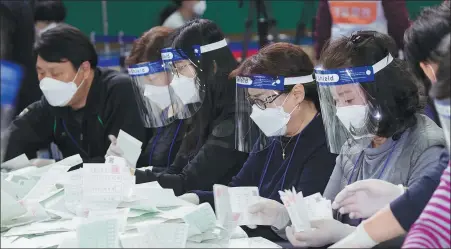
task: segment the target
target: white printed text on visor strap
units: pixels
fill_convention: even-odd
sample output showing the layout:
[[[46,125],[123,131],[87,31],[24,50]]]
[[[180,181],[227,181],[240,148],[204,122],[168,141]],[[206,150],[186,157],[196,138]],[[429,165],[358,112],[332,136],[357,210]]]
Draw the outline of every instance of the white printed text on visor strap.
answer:
[[[319,85],[328,84],[339,84],[360,83],[374,81],[374,74],[380,71],[389,65],[394,59],[390,53],[388,55],[373,65],[372,66],[352,67],[348,68],[332,69],[323,69],[319,67],[315,69],[315,78]]]
[[[315,82],[315,81],[312,75],[303,76],[295,77],[272,76],[257,74],[256,75],[244,76],[236,76],[236,86],[240,88],[252,88],[272,90],[283,91],[285,85],[305,84],[306,83]]]

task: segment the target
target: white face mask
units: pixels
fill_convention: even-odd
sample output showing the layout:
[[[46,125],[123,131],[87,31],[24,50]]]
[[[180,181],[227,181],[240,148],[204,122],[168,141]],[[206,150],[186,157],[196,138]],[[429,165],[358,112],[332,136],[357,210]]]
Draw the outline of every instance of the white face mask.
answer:
[[[50,105],[58,107],[62,107],[67,105],[73,97],[77,91],[83,84],[85,80],[83,80],[78,88],[74,81],[77,77],[79,70],[77,73],[72,81],[67,83],[62,81],[47,77],[43,78],[40,82],[40,88]]]
[[[174,91],[176,96],[181,100],[182,104],[186,105],[188,104],[200,102],[199,90],[197,89],[194,78],[190,78],[182,75],[180,75],[173,78],[170,84],[170,86]]]
[[[167,86],[163,86],[145,85],[144,92],[144,96],[148,98],[160,108],[162,109],[166,109],[167,107],[171,105],[171,100],[168,87]]]
[[[296,108],[290,113],[285,112],[283,108],[283,104],[284,104],[288,97],[288,95],[282,105],[274,108],[266,108],[265,110],[261,110],[258,106],[254,105],[252,107],[252,112],[250,117],[257,125],[267,137],[282,136],[286,134],[287,130],[287,125],[291,117],[291,114]]]
[[[193,5],[193,11],[196,15],[201,16],[203,15],[206,10],[207,6],[206,5],[206,1],[201,1],[197,2],[197,3]]]
[[[337,106],[337,111],[336,115],[346,128],[350,131],[352,127],[356,129],[362,128],[365,124],[365,121],[367,116],[367,112],[368,108],[367,105],[350,105],[352,106],[338,107]]]

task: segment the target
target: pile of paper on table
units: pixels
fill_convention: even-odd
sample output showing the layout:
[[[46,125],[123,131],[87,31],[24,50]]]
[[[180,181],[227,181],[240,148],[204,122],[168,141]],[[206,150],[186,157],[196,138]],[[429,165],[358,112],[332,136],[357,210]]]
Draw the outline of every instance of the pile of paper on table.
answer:
[[[1,247],[14,248],[121,248],[150,248],[154,247],[165,248],[194,247],[270,247],[275,248],[279,246],[260,238],[249,238],[238,225],[238,215],[231,214],[220,214],[222,221],[218,220],[210,204],[193,205],[175,196],[172,189],[164,189],[156,181],[137,185],[124,159],[116,157],[108,158],[105,164],[93,164],[85,163],[81,169],[68,172],[68,168],[81,163],[80,155],[75,155],[54,164],[39,168],[21,169],[2,174],[1,201]]]

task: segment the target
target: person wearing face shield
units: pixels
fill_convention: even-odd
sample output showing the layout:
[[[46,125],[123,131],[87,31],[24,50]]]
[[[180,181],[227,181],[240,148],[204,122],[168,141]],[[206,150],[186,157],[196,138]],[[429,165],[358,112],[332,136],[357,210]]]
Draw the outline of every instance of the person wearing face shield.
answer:
[[[156,173],[149,170],[132,170],[137,183],[156,181],[164,188],[173,188],[175,195],[181,195],[191,190],[212,190],[213,184],[226,184],[239,172],[249,154],[234,150],[234,134],[235,102],[234,98],[235,84],[228,76],[237,64],[218,26],[213,21],[202,19],[196,19],[175,30],[168,38],[169,46],[162,50],[161,55],[166,79],[169,83],[166,90],[161,91],[161,95],[166,97],[170,102],[157,100],[155,105],[148,105],[145,109],[141,109],[142,114],[151,116],[148,121],[155,120],[162,123],[183,121],[185,132],[182,143],[172,164],[163,173]],[[150,95],[156,88],[152,87],[148,89]]]
[[[24,153],[30,157],[39,149],[48,145],[53,142],[58,146],[64,157],[80,154],[84,163],[91,162],[105,162],[104,156],[110,144],[108,135],[112,134],[117,136],[120,128],[139,140],[144,141],[145,131],[140,118],[131,83],[127,76],[113,70],[97,68],[97,54],[88,37],[79,30],[69,25],[63,24],[45,32],[35,45],[35,51],[37,55],[36,68],[40,82],[39,86],[44,95],[42,99],[28,106],[10,125],[10,140],[6,150],[5,161]]]
[[[436,71],[440,60],[450,47],[444,41],[444,37],[449,36],[451,27],[451,18],[450,1],[446,1],[439,5],[424,8],[418,17],[406,31],[404,35],[404,50],[405,58],[413,70],[414,75],[424,84],[425,90],[423,94],[427,100],[427,104],[425,108],[425,114],[435,121],[440,126],[440,121],[432,100],[427,94],[431,86],[431,83],[436,81]]]
[[[316,86],[313,76],[313,65],[307,54],[298,46],[286,43],[275,43],[264,47],[258,54],[247,59],[235,70],[231,73],[231,77],[236,78],[236,103],[235,146],[237,150],[251,153],[241,170],[229,183],[230,187],[243,186],[258,186],[262,199],[248,210],[253,213],[259,213],[267,205],[274,206],[274,210],[262,214],[265,220],[263,224],[255,224],[252,229],[244,228],[249,237],[261,236],[273,241],[282,240],[270,227],[282,228],[288,224],[289,218],[284,211],[278,191],[293,188],[307,196],[318,192],[323,193],[335,164],[336,154],[330,153],[327,145]],[[212,191],[202,191],[198,190],[181,197],[187,200],[192,200],[196,204],[207,202],[214,206],[214,199]]]
[[[137,169],[144,166],[151,166],[153,172],[160,172],[166,169],[173,162],[182,142],[185,132],[186,127],[183,123],[183,120],[175,120],[175,117],[171,118],[166,114],[170,111],[171,101],[169,93],[169,82],[166,76],[161,58],[161,51],[164,47],[164,41],[173,30],[165,27],[155,27],[144,33],[139,39],[137,39],[134,43],[130,54],[126,60],[129,75],[132,79],[135,98],[138,104],[143,122],[147,130],[147,136],[145,143],[144,149],[136,164]],[[116,138],[112,135],[112,142],[106,156],[113,155],[123,157],[123,153],[116,143]]]
[[[202,16],[206,10],[207,5],[205,0],[174,0],[175,6],[169,6],[165,9],[163,11],[160,17],[160,25],[166,27],[175,29],[180,27],[191,20]]]
[[[434,82],[429,94],[434,100],[440,118],[447,143],[447,147],[440,159],[440,166],[433,170],[433,174],[426,172],[419,181],[402,194],[396,185],[368,180],[354,183],[337,195],[336,201],[340,198],[340,202],[334,203],[338,208],[343,209],[347,212],[354,212],[359,215],[364,213],[366,208],[363,201],[372,206],[378,206],[385,205],[382,209],[365,221],[350,235],[333,245],[334,248],[370,248],[380,243],[404,234],[411,229],[412,238],[406,238],[404,247],[411,248],[449,248],[450,244],[449,236],[449,189],[450,185],[449,172],[450,126],[450,107],[449,61],[449,48],[447,54],[443,56],[437,72],[438,82]],[[379,204],[374,202],[374,196],[383,201]],[[426,221],[437,224],[433,226],[427,226]],[[426,241],[421,241],[425,238],[438,233]],[[435,212],[442,209],[446,213]],[[428,233],[424,235],[425,227]],[[371,215],[361,216],[365,218]],[[429,241],[435,241],[431,245]],[[392,199],[394,201],[387,205]],[[441,234],[445,235],[445,240]],[[444,202],[439,200],[448,200]],[[420,217],[418,221],[414,223]]]
[[[418,87],[405,62],[392,56],[391,53],[396,51],[396,45],[391,37],[374,31],[359,31],[349,37],[344,37],[330,43],[322,54],[320,65],[315,70],[315,76],[318,86],[323,120],[331,151],[339,153],[334,170],[324,192],[324,197],[334,201],[341,190],[352,183],[367,179],[377,179],[410,188],[419,181],[424,173],[430,168],[439,167],[440,156],[446,143],[442,130],[428,117],[418,113],[420,109]],[[296,233],[290,226],[285,230],[289,240],[294,246],[305,247],[318,247],[334,243],[352,233],[362,219],[335,211],[334,219],[320,220],[311,223],[313,230]],[[400,241],[393,241],[387,246],[394,246]]]

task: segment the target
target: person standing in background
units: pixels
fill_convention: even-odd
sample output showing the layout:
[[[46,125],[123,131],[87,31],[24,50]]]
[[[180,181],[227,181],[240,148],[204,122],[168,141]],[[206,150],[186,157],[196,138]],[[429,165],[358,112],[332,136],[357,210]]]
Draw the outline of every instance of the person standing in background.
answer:
[[[66,10],[64,5],[61,0],[37,0],[35,3],[34,16],[34,20],[36,32],[37,37],[39,37],[41,33],[45,31],[55,27],[60,23],[64,22],[66,17]]]
[[[35,34],[33,18],[33,3],[30,1],[0,1],[1,34],[2,40],[1,45],[2,55],[2,59],[9,61],[22,66],[23,68],[24,77],[16,100],[16,108],[13,116],[16,116],[30,104],[40,99],[41,95],[41,92],[39,88],[39,83],[35,67],[36,58],[33,53],[33,46]]]
[[[182,26],[185,23],[195,18],[203,15],[206,9],[206,1],[204,0],[198,1],[200,0],[173,0],[175,5],[171,5],[165,8],[160,15],[160,25],[166,27],[175,29]]]
[[[316,24],[314,37],[315,45],[316,59],[319,59],[322,50],[325,44],[329,39],[333,40],[345,36],[350,36],[353,32],[361,30],[373,30],[381,33],[390,35],[395,41],[399,50],[403,50],[403,36],[405,31],[409,26],[409,18],[405,0],[399,0],[393,1],[389,0],[375,1],[336,1],[320,0],[316,17]],[[398,57],[397,54],[392,56]]]

